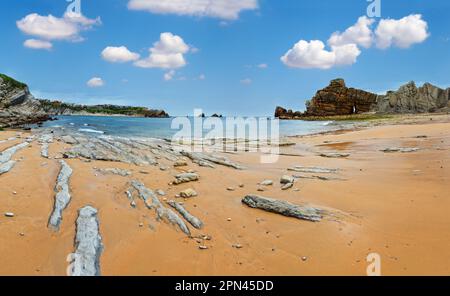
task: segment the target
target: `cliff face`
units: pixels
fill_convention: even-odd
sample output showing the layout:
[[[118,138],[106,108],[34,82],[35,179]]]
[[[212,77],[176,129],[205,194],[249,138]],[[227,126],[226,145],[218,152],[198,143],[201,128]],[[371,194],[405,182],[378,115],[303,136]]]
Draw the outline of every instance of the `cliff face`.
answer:
[[[391,91],[384,95],[378,97],[376,109],[375,111],[382,113],[430,113],[450,108],[450,88],[445,90],[426,82],[422,87],[417,87],[414,82],[411,82],[401,87],[396,91]]]
[[[450,111],[450,88],[445,90],[426,82],[422,87],[416,87],[415,83],[411,82],[401,87],[396,91],[390,91],[385,95],[377,95],[366,91],[353,88],[347,88],[343,79],[335,79],[330,82],[329,86],[323,89],[318,91],[312,99],[306,103],[306,112],[303,113],[285,109],[281,107],[277,107],[275,113],[275,118],[286,119],[299,119],[310,116],[325,116],[348,115],[371,112],[382,113],[429,113],[443,111]]]
[[[42,107],[48,114],[55,115],[117,115],[130,116],[143,117],[166,118],[170,116],[163,110],[158,110],[150,109],[143,107],[122,106],[112,105],[82,105],[66,103],[58,101],[40,100]]]
[[[34,98],[30,93],[27,85],[19,82],[5,75],[0,74],[0,127],[12,127],[25,124],[42,122],[49,119],[49,116],[42,109],[39,101]]]
[[[306,116],[323,116],[344,115],[348,115],[368,112],[371,111],[376,104],[377,100],[377,95],[372,93],[357,89],[351,88],[347,88],[343,79],[337,79],[330,82],[330,85],[323,89],[318,91],[307,106]]]

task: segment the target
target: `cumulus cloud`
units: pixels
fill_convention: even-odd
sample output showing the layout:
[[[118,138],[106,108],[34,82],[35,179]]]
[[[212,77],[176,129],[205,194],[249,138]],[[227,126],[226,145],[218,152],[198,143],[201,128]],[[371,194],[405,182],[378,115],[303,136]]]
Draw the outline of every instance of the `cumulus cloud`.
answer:
[[[341,65],[349,65],[355,63],[357,58],[361,52],[355,44],[350,44],[339,46],[333,46],[331,51],[325,49],[325,44],[319,40],[313,40],[309,42],[301,39],[293,48],[288,51],[285,55],[281,57],[281,61],[286,65],[290,67],[308,69],[312,68],[327,69]]]
[[[381,20],[375,32],[377,43],[377,47],[384,49],[392,46],[396,46],[402,48],[408,48],[414,44],[424,42],[429,36],[427,22],[423,20],[421,14],[413,14],[398,20],[390,19],[385,19]]]
[[[87,86],[93,88],[101,87],[104,86],[104,82],[102,78],[98,77],[93,77],[87,82]]]
[[[108,46],[102,51],[101,55],[104,60],[109,62],[116,63],[124,63],[133,61],[137,61],[140,57],[140,55],[136,53],[130,51],[127,47],[123,46],[117,47]]]
[[[35,49],[43,49],[48,50],[52,49],[53,46],[51,42],[41,40],[33,39],[29,39],[24,42],[24,46],[28,48]]]
[[[189,52],[190,48],[184,41],[181,37],[168,32],[160,34],[160,40],[154,44],[154,45],[150,50],[150,54],[147,58],[136,61],[135,64],[137,67],[148,68],[177,69],[186,66],[186,61],[184,55]]]
[[[280,59],[288,67],[309,69],[312,68],[325,69],[329,69],[336,66],[349,65],[356,63],[361,51],[358,46],[370,48],[375,42],[378,48],[387,48],[392,46],[396,46],[402,48],[408,48],[414,44],[423,42],[429,37],[427,21],[422,20],[422,15],[410,15],[399,20],[385,19],[381,19],[374,34],[372,30],[372,26],[376,21],[363,16],[358,19],[357,23],[346,29],[343,33],[339,32],[334,32],[328,40],[329,49],[326,49],[325,45],[322,41],[318,40],[307,41],[301,40]]]
[[[95,25],[101,24],[100,18],[94,19],[90,19],[78,14],[67,12],[61,19],[52,15],[44,16],[34,13],[28,15],[16,22],[17,27],[24,33],[38,38],[42,40],[48,40],[46,41],[57,40],[80,41],[84,39],[80,35],[81,31],[90,29]]]
[[[339,46],[351,44],[355,44],[367,48],[371,47],[373,40],[373,33],[371,27],[375,21],[374,19],[370,19],[365,16],[361,16],[358,20],[356,24],[346,29],[343,33],[337,32],[333,33],[327,43],[331,46]]]
[[[142,10],[158,14],[171,14],[193,16],[218,18],[228,20],[233,20],[238,19],[241,11],[248,10],[254,10],[258,8],[258,0],[130,0],[127,7],[131,10]]]

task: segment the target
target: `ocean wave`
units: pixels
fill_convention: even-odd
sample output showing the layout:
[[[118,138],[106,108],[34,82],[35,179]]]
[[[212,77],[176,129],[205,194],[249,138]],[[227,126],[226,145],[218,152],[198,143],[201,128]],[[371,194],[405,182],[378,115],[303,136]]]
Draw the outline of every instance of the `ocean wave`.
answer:
[[[106,132],[90,129],[81,128],[77,130],[81,132],[94,133],[103,134]]]

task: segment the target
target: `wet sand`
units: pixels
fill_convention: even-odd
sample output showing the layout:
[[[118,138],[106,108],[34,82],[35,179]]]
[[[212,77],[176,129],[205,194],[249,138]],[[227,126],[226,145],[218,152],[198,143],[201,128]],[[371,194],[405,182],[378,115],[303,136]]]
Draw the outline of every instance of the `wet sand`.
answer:
[[[366,256],[373,252],[381,254],[382,275],[450,275],[450,190],[450,121],[448,116],[439,122],[423,122],[405,125],[384,125],[349,132],[290,138],[298,145],[281,148],[283,153],[301,156],[280,156],[279,162],[261,165],[259,153],[226,154],[227,157],[247,167],[242,171],[219,166],[213,169],[200,167],[190,162],[188,166],[161,171],[158,166],[138,167],[130,164],[72,159],[66,160],[74,172],[70,182],[72,201],[64,212],[60,231],[55,233],[47,228],[48,219],[53,207],[55,181],[59,171],[58,160],[52,158],[69,145],[58,142],[50,144],[50,160],[40,157],[40,147],[36,142],[15,154],[13,159],[20,160],[10,172],[0,176],[0,275],[65,275],[68,264],[66,257],[74,251],[75,223],[78,209],[86,205],[94,205],[99,211],[100,231],[104,246],[100,261],[102,275],[366,275]],[[175,195],[184,189],[193,188],[199,195],[184,201],[184,206],[205,223],[203,230],[193,230],[193,236],[209,235],[212,240],[191,239],[168,224],[157,222],[153,214],[139,200],[136,209],[131,208],[124,192],[130,179],[141,180],[150,190],[163,189],[169,199],[176,199]],[[249,208],[240,202],[246,194],[256,194],[302,204],[308,204],[333,212],[334,216],[324,218],[321,222],[313,223]],[[338,180],[298,179],[291,190],[281,191],[279,180],[285,174],[300,174],[286,170],[296,165],[339,168]],[[168,185],[174,174],[193,168],[200,176],[200,181],[174,186]],[[120,168],[132,171],[131,178],[98,174],[94,168]],[[409,153],[384,153],[379,150],[391,147],[418,147],[420,151]],[[350,153],[349,158],[325,158],[317,155],[322,152]],[[266,179],[274,180],[274,186],[266,186],[264,192],[257,192],[258,183]],[[26,134],[20,139],[0,143],[0,151],[22,142]],[[0,141],[16,135],[16,131],[0,132]],[[14,212],[15,218],[5,218],[4,212]],[[209,248],[201,251],[198,245],[204,245]],[[234,248],[233,244],[240,244],[242,248]]]

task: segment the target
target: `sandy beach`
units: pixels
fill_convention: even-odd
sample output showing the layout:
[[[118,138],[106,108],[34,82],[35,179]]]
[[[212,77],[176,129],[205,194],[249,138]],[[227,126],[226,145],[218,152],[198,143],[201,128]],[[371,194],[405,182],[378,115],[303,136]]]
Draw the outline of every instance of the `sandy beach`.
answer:
[[[431,121],[429,116],[416,117],[403,124],[395,122],[349,131],[289,138],[296,144],[284,147],[277,163],[261,165],[259,153],[223,154],[230,159],[246,167],[243,171],[218,165],[214,168],[201,167],[189,161],[187,166],[169,168],[163,171],[157,166],[139,167],[128,163],[66,159],[73,171],[69,186],[73,198],[64,213],[60,229],[57,233],[46,226],[54,203],[54,189],[60,166],[56,156],[71,145],[57,141],[49,145],[49,159],[41,158],[41,146],[35,141],[14,155],[15,167],[0,177],[0,275],[66,275],[67,256],[74,251],[75,224],[80,207],[91,205],[97,209],[103,248],[100,260],[101,275],[366,275],[368,253],[381,254],[382,275],[450,275],[450,197],[449,192],[450,172],[450,115],[435,115]],[[204,229],[192,229],[192,238],[166,223],[156,221],[152,212],[139,200],[133,209],[125,194],[131,180],[138,180],[153,190],[162,189],[166,194],[162,201],[173,199],[184,202],[184,207],[204,222]],[[240,201],[249,193],[300,204],[307,204],[330,212],[319,222],[310,222],[250,208]],[[0,132],[0,152],[21,142],[28,136],[27,132],[9,130]],[[176,174],[193,169],[200,177],[199,181],[174,186],[169,184]],[[300,173],[286,170],[295,166],[320,167],[339,169],[333,174]],[[298,175],[292,189],[281,190],[280,179],[281,175]],[[98,168],[118,168],[130,171],[132,176],[100,174]],[[183,200],[174,196],[189,187],[197,191],[198,196]],[[418,151],[386,153],[380,150],[395,147],[418,148]],[[335,158],[323,157],[321,153],[346,153],[348,157]],[[274,185],[264,186],[257,185],[268,178]],[[14,213],[14,217],[6,217],[3,213]]]

